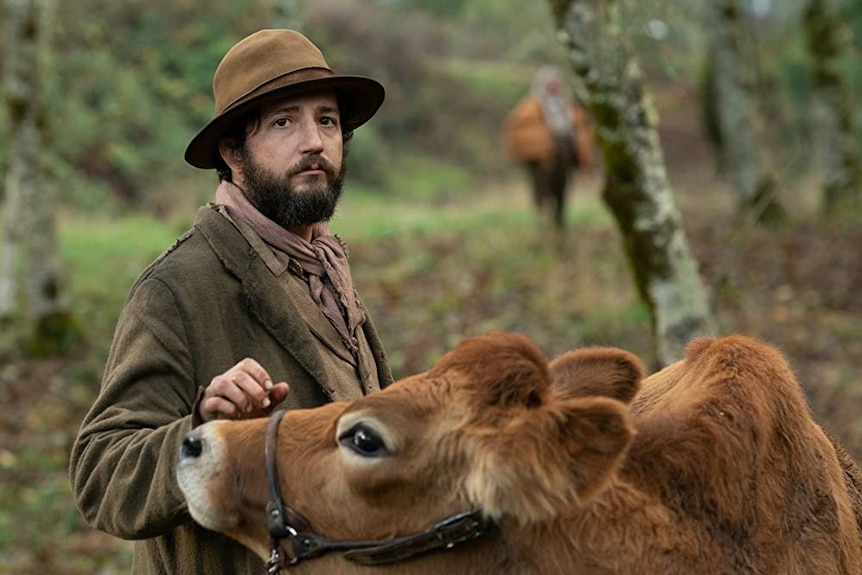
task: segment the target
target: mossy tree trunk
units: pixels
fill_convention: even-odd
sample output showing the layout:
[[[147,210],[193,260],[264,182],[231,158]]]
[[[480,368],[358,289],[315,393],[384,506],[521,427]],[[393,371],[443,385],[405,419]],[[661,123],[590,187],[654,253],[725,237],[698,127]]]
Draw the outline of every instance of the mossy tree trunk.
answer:
[[[44,92],[49,65],[51,32],[54,10],[53,0],[5,0],[6,50],[4,93],[10,128],[8,169],[5,179],[6,214],[4,236],[4,284],[0,313],[7,324],[21,336],[30,354],[47,355],[64,351],[80,338],[80,331],[69,309],[64,286],[60,252],[57,238],[54,194],[46,176],[46,140],[48,131]],[[22,273],[16,270],[16,262],[24,262]]]
[[[709,0],[706,27],[710,32],[709,55],[713,72],[714,94],[724,158],[732,175],[738,215],[742,220],[768,224],[779,224],[787,218],[777,194],[777,178],[769,166],[769,158],[762,141],[762,119],[757,108],[755,56],[747,20],[738,0]]]
[[[852,31],[835,0],[809,0],[804,12],[804,23],[808,46],[812,61],[815,124],[817,131],[816,141],[820,159],[820,166],[823,173],[823,212],[830,217],[847,209],[858,210],[862,204],[862,160],[855,130],[854,105],[846,75],[841,68],[852,48]]]
[[[616,219],[640,296],[650,312],[656,361],[660,368],[681,358],[685,344],[696,336],[714,334],[715,328],[704,286],[681,224],[681,216],[675,204],[657,134],[657,119],[644,87],[639,67],[621,33],[618,0],[550,0],[559,35],[574,71],[583,81],[588,93],[588,105],[597,125],[597,136],[602,150],[607,174],[603,197]]]

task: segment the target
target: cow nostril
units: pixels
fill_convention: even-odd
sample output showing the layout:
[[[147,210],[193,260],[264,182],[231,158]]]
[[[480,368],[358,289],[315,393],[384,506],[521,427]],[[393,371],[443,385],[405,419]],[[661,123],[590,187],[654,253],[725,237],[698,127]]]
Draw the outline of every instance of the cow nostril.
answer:
[[[203,441],[200,436],[193,432],[188,434],[187,434],[181,446],[180,454],[181,458],[188,459],[196,458],[200,456],[203,450]]]

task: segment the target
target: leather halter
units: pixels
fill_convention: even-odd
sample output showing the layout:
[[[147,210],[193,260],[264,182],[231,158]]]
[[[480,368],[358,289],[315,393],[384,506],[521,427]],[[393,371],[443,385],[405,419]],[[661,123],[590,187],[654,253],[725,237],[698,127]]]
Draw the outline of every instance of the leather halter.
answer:
[[[302,560],[318,556],[331,551],[345,551],[344,556],[348,560],[365,565],[386,564],[408,559],[420,554],[440,549],[450,549],[459,544],[477,539],[493,528],[493,523],[483,517],[479,509],[452,515],[432,525],[424,531],[415,534],[383,540],[331,540],[313,531],[307,519],[283,502],[279,486],[276,452],[278,428],[286,410],[278,410],[272,414],[267,426],[265,442],[265,462],[268,479],[269,499],[267,506],[268,530],[270,535],[271,555],[267,563],[267,575],[276,575],[281,569],[295,565]],[[289,541],[293,554],[289,555],[281,543],[285,539]]]

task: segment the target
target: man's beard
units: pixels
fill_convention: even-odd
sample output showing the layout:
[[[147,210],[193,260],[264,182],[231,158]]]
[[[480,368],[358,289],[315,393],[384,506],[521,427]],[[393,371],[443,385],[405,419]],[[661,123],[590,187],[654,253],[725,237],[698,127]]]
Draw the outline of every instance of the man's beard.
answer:
[[[282,175],[271,171],[256,163],[245,147],[240,154],[241,167],[244,178],[244,192],[249,201],[266,217],[285,228],[293,226],[306,226],[325,221],[329,221],[333,215],[341,195],[346,167],[344,161],[340,170],[336,170],[332,164],[318,155],[308,157],[288,169]],[[313,182],[306,184],[301,191],[293,187],[289,184],[291,176],[310,169],[315,165],[326,174],[326,182]]]

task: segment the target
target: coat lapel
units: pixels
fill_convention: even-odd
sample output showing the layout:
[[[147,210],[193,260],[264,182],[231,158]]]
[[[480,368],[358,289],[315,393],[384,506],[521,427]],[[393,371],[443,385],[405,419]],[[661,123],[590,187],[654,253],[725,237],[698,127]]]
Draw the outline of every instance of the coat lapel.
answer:
[[[312,328],[325,335],[327,326],[333,332],[320,338],[341,357],[349,352],[335,349],[331,336],[338,337],[320,310],[301,309],[297,304],[308,299],[306,293],[288,293],[298,289],[298,284],[273,275],[242,235],[228,220],[210,205],[199,209],[196,225],[218,256],[224,266],[241,281],[249,309],[279,343],[314,379],[325,393],[334,401],[350,400],[356,397],[355,385],[350,386],[352,391],[329,381]],[[315,320],[311,312],[316,312],[327,324]],[[339,340],[336,344],[343,348]]]
[[[316,303],[310,298],[308,284],[300,278],[302,272],[298,263],[291,261],[291,265],[297,267],[295,271],[286,270],[279,278],[277,288],[282,290],[284,294],[295,306],[306,326],[313,335],[343,361],[356,367],[356,360],[344,344],[338,332]]]

